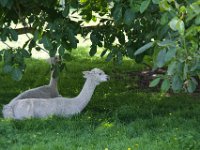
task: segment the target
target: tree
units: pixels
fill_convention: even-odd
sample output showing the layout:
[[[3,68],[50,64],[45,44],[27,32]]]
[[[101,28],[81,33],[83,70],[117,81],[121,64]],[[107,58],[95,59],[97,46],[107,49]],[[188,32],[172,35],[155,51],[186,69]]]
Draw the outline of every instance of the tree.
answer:
[[[90,35],[90,39],[92,43],[89,52],[91,56],[95,55],[98,47],[104,47],[101,56],[106,55],[108,61],[114,60],[117,63],[121,63],[124,56],[129,57],[139,63],[146,61],[144,57],[150,57],[148,63],[153,63],[153,69],[165,67],[167,71],[165,75],[160,76],[151,83],[150,86],[155,86],[162,80],[161,90],[168,91],[171,86],[174,91],[179,91],[183,88],[192,93],[196,89],[197,83],[196,78],[199,78],[200,62],[199,45],[200,19],[200,2],[193,0],[188,1],[162,0],[72,0],[46,0],[42,1],[38,0],[31,1],[21,0],[0,0],[0,12],[1,16],[0,23],[1,42],[6,43],[7,40],[18,41],[18,35],[30,33],[29,39],[21,47],[14,49],[11,47],[0,51],[0,60],[4,60],[4,71],[12,74],[13,78],[17,80],[21,79],[22,73],[25,69],[24,58],[30,57],[33,47],[41,51],[41,47],[37,44],[43,44],[44,48],[48,51],[50,56],[54,56],[57,51],[63,59],[68,59],[71,50],[77,48],[78,40],[76,37],[79,33],[83,37]],[[91,20],[99,22],[96,26],[83,26]],[[23,28],[11,28],[11,23],[16,24],[22,24]]]

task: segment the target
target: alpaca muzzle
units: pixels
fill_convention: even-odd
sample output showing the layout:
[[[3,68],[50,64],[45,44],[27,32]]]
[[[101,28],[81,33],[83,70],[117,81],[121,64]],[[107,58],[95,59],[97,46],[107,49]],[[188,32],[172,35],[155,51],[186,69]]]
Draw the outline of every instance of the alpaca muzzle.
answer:
[[[107,81],[110,80],[110,76],[108,75],[106,75],[106,79]]]

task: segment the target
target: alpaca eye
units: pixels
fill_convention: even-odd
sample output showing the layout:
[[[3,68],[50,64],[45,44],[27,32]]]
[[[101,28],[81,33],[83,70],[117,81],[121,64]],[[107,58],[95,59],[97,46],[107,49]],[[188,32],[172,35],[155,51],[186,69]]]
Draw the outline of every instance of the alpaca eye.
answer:
[[[102,75],[102,73],[99,73],[99,75]]]

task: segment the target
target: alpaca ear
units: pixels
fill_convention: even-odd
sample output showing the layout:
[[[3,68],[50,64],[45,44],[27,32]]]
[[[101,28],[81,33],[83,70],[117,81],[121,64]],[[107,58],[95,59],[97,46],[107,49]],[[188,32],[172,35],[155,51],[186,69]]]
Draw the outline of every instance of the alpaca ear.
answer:
[[[82,72],[85,76],[86,75],[90,74],[90,71],[84,71]]]
[[[87,78],[90,73],[90,71],[83,71],[82,73],[85,75],[82,77]]]

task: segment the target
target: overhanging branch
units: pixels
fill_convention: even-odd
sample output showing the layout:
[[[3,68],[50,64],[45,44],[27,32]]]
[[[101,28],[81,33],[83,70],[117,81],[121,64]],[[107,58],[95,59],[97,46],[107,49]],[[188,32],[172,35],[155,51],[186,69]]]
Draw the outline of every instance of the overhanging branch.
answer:
[[[14,29],[18,34],[19,35],[25,34],[29,33],[34,34],[34,32],[36,29],[37,28],[27,27],[21,27],[23,28],[18,28]],[[100,26],[96,25],[98,26],[82,26],[81,28],[82,30],[91,31],[95,29],[99,29],[103,27],[104,26]]]
[[[20,28],[14,29],[18,34],[19,35],[30,33],[33,34],[36,29],[31,27],[22,27],[24,28]]]

